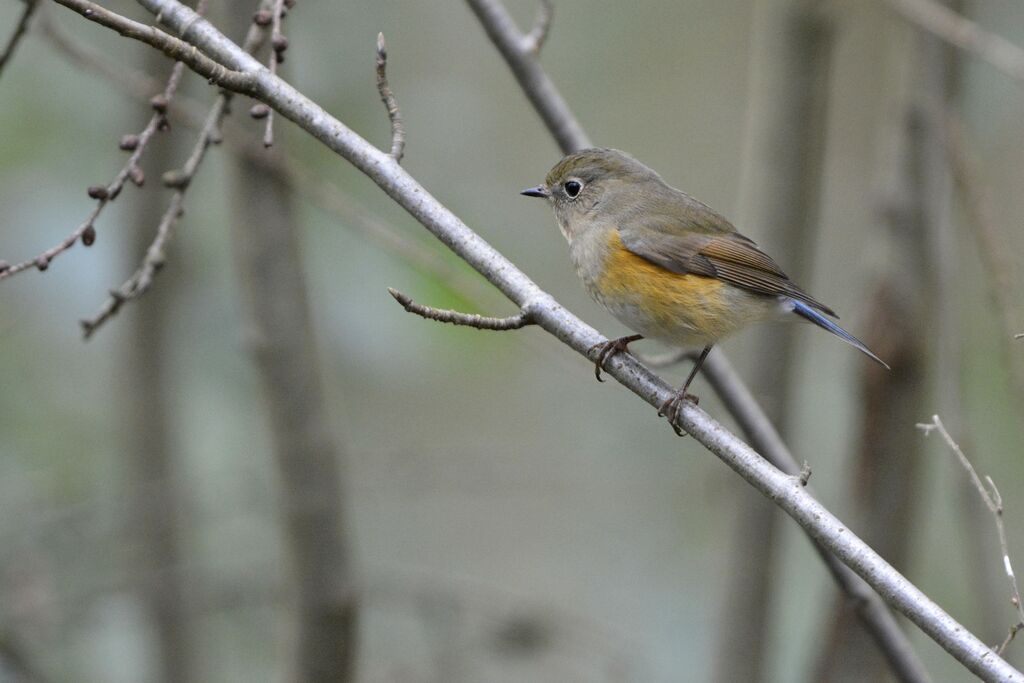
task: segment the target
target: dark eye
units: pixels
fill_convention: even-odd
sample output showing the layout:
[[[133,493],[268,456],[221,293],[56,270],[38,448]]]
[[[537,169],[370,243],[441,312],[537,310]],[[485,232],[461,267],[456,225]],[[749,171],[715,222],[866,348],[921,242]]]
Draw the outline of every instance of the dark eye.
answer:
[[[574,198],[578,196],[582,188],[582,186],[580,182],[573,180],[564,183],[564,189],[566,193],[570,198]]]

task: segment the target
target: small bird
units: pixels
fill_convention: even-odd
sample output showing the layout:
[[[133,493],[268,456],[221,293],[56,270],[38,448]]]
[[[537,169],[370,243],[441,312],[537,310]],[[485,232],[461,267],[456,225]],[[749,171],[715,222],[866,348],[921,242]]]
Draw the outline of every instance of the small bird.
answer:
[[[548,199],[561,232],[569,243],[572,261],[589,294],[625,325],[638,333],[598,344],[591,349],[598,381],[605,362],[633,342],[647,337],[685,348],[704,348],[680,390],[660,407],[659,416],[665,416],[680,435],[679,416],[682,401],[697,403],[698,398],[686,392],[714,344],[750,323],[778,319],[805,319],[834,334],[888,369],[863,343],[829,319],[835,312],[803,291],[786,276],[779,266],[721,215],[689,195],[668,185],[656,172],[629,155],[614,149],[590,148],[566,156],[549,171],[544,184],[525,190],[520,194]]]

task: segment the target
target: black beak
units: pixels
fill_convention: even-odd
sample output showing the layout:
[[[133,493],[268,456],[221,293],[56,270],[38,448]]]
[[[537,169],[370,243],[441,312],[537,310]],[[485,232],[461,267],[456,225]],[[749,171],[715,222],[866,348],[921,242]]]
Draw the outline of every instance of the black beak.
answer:
[[[538,185],[538,186],[524,190],[520,194],[527,196],[534,197],[547,198],[551,196],[547,188],[543,185]]]

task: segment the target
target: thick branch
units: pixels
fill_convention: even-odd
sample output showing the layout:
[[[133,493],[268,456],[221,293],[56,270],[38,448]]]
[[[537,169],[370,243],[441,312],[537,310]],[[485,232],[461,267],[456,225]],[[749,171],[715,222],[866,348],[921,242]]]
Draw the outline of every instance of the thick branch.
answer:
[[[154,27],[137,22],[117,14],[87,0],[54,0],[60,4],[77,12],[89,20],[117,31],[122,36],[140,41],[159,50],[172,59],[185,63],[191,70],[205,77],[211,82],[238,93],[250,94],[256,79],[254,74],[247,74],[225,67],[198,50],[196,46],[172,36]],[[192,11],[193,16],[199,19],[199,15]]]
[[[231,70],[250,72],[253,78],[241,81],[257,97],[301,127],[362,171],[407,211],[519,306],[531,310],[536,323],[584,356],[596,344],[606,341],[598,332],[565,309],[431,195],[393,159],[367,142],[285,81],[272,77],[252,58],[188,8],[173,0],[139,0],[141,4],[178,33]],[[1024,677],[896,571],[812,497],[797,480],[775,468],[695,405],[684,405],[679,418],[684,429],[769,499],[775,502],[812,535],[876,589],[887,600],[975,674],[990,681],[1024,681]],[[675,395],[672,388],[629,356],[622,353],[608,361],[606,371],[655,408]]]

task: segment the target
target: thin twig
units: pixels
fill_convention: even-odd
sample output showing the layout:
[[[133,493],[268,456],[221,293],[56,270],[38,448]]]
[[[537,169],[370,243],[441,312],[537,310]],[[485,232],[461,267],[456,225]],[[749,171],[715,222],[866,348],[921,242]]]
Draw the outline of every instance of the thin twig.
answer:
[[[132,276],[116,289],[112,290],[98,313],[91,318],[80,321],[84,338],[88,339],[102,325],[118,313],[124,304],[141,296],[150,288],[156,275],[166,262],[166,247],[173,234],[174,227],[184,211],[185,194],[205,156],[210,145],[221,142],[222,137],[221,126],[224,118],[228,113],[233,92],[221,91],[206,116],[190,155],[181,169],[166,172],[162,179],[165,185],[175,190],[170,202],[157,227],[156,234],[147,251],[140,266]],[[253,23],[242,46],[247,53],[253,52],[262,44],[264,33],[257,22]],[[196,17],[200,17],[205,8],[206,0],[201,0],[197,7]],[[182,66],[179,61],[175,67]]]
[[[165,264],[165,250],[174,228],[184,209],[184,196],[210,144],[220,138],[219,127],[229,98],[221,95],[212,109],[192,151],[181,170],[165,172],[163,179],[164,184],[175,189],[173,196],[158,225],[156,234],[146,253],[140,266],[132,276],[116,289],[111,291],[108,299],[94,317],[80,321],[84,336],[87,340],[104,323],[117,314],[124,304],[143,295],[152,285],[154,277]]]
[[[18,22],[3,51],[0,55],[0,75],[2,75],[4,68],[11,59],[21,40],[26,33],[31,19],[39,4],[39,0],[23,0],[25,5]]]
[[[533,25],[530,31],[523,36],[522,45],[523,50],[537,56],[540,54],[549,32],[553,17],[553,4],[552,0],[540,0],[538,5],[537,14]]]
[[[136,184],[141,185],[144,177],[139,166],[140,159],[153,135],[166,127],[166,110],[176,91],[183,73],[184,65],[178,61],[173,68],[162,93],[150,100],[155,111],[144,129],[137,135],[124,137],[121,146],[132,151],[127,162],[108,185],[89,188],[89,193],[98,203],[86,219],[64,240],[33,258],[0,270],[0,281],[33,267],[41,271],[47,270],[52,260],[75,245],[80,239],[85,246],[91,246],[96,237],[95,222],[107,204],[118,197],[127,179],[131,179]]]
[[[933,431],[937,431],[962,464],[982,499],[993,515],[998,534],[1005,573],[1011,585],[1011,602],[1017,611],[1018,622],[1011,626],[1007,638],[995,651],[1001,655],[1011,641],[1018,631],[1024,628],[1024,609],[1018,584],[1010,559],[1008,543],[1003,518],[1003,501],[991,477],[985,476],[989,489],[985,486],[972,464],[946,429],[938,415],[933,415],[931,423],[916,424],[926,437]]]
[[[376,71],[377,87],[382,101],[386,108],[391,125],[391,147],[390,156],[399,164],[404,156],[405,132],[400,111],[395,97],[389,85],[386,72],[387,60],[387,52],[383,33],[379,33],[377,38],[376,61]]]
[[[1024,81],[1024,49],[1005,38],[982,29],[977,23],[932,0],[886,0],[887,4],[908,21],[959,48],[974,54],[1016,80]]]
[[[476,314],[469,314],[447,309],[439,309],[419,304],[403,293],[392,288],[387,290],[406,311],[427,319],[459,326],[467,326],[482,330],[497,331],[506,331],[520,329],[528,325],[534,324],[530,314],[526,309],[515,315],[501,318],[483,316]]]
[[[284,9],[284,0],[274,0],[272,12],[272,20],[271,38],[272,47],[268,61],[268,67],[271,74],[276,76],[278,66],[284,59],[284,51],[287,47],[287,40],[281,32],[281,26]],[[274,113],[272,109],[266,107],[266,120],[263,141],[263,145],[266,149],[272,146],[274,140],[273,129]]]

